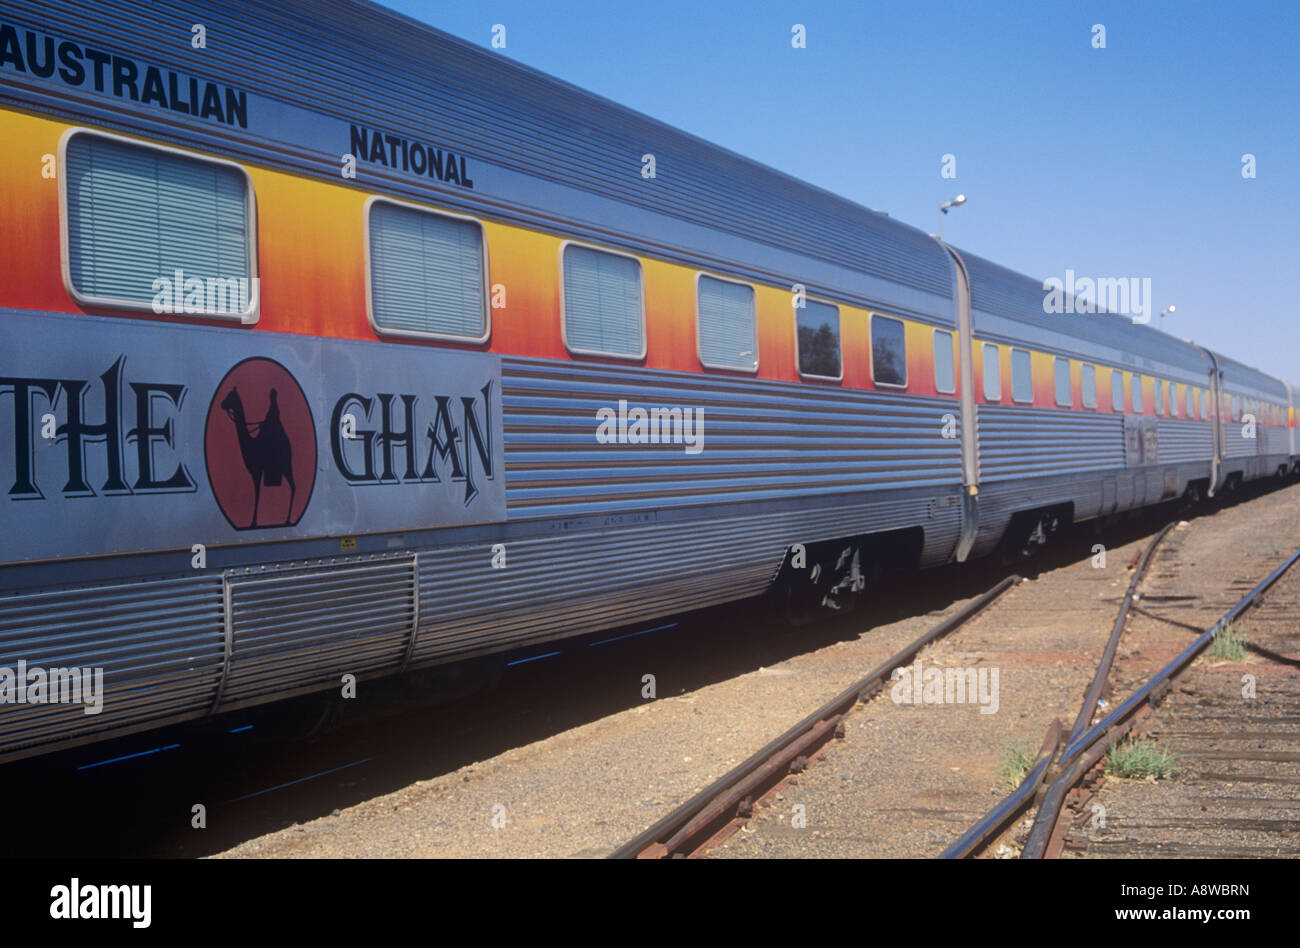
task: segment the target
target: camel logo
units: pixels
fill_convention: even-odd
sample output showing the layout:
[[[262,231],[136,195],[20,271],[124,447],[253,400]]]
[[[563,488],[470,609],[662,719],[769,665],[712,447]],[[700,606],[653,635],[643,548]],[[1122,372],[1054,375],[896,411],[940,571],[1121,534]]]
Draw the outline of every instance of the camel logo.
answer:
[[[264,529],[297,525],[307,507],[315,482],[317,445],[315,427],[306,396],[292,374],[278,362],[265,358],[247,358],[232,368],[217,387],[206,419],[205,452],[209,481],[218,504],[231,526],[238,530]]]

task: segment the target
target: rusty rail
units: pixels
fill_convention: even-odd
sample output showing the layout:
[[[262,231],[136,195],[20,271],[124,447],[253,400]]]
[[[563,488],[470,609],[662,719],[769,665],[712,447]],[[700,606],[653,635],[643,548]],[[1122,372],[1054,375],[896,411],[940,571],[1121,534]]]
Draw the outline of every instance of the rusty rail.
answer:
[[[1131,718],[1145,704],[1158,701],[1169,689],[1169,684],[1212,640],[1214,635],[1220,628],[1233,622],[1300,559],[1300,549],[1267,576],[1183,651],[1113,711],[1082,734],[1070,741],[1061,756],[1062,766],[1071,765],[1049,786],[1020,858],[1043,858],[1054,833],[1066,794],[1101,757],[1109,743],[1122,731],[1132,726]]]
[[[1116,618],[1099,664],[1076,719],[1066,741],[1067,745],[1075,741],[1092,720],[1098,701],[1107,682],[1119,641],[1125,627],[1133,599],[1157,547],[1174,527],[1175,523],[1170,523],[1161,530],[1147,546],[1136,567]]]
[[[1018,787],[996,805],[964,834],[941,853],[940,859],[964,859],[977,851],[1003,827],[1029,805],[1040,794],[1043,782],[1052,771],[1052,764],[1060,745],[1060,721],[1055,721],[1047,736],[1051,743],[1050,750],[1046,741],[1038,758]],[[1091,720],[1101,693],[1107,681],[1119,640],[1125,626],[1133,599],[1157,547],[1175,525],[1171,523],[1163,528],[1130,563],[1134,571],[1100,661],[1075,722],[1064,743],[1068,745],[1074,741]],[[1039,810],[1040,814],[1047,801],[1045,796]]]
[[[810,757],[835,735],[843,736],[842,719],[858,700],[866,701],[880,691],[894,669],[909,663],[922,648],[966,623],[1022,579],[1012,574],[918,638],[666,816],[610,854],[609,858],[679,858],[695,853],[736,817],[747,817],[754,803],[789,774],[801,770]]]

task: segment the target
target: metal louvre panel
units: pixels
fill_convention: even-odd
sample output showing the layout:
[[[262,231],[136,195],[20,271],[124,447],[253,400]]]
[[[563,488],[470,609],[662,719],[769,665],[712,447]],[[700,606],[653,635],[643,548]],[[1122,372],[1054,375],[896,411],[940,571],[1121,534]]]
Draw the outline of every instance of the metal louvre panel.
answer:
[[[248,90],[279,96],[343,118],[398,133],[422,135],[514,171],[616,198],[620,201],[822,259],[944,297],[952,296],[948,257],[927,234],[508,59],[372,4],[326,0],[262,4],[230,2],[204,4],[202,20],[211,36],[238,37],[238,42],[211,42],[199,64],[178,53],[175,37],[187,37],[195,16],[192,4],[157,0],[147,5],[121,0],[91,2],[6,2],[25,20],[61,34],[142,52],[157,63],[216,77]],[[639,155],[653,151],[661,172],[650,188],[640,176]],[[340,88],[353,91],[340,100]]]
[[[223,653],[222,584],[219,575],[196,575],[110,586],[93,586],[47,591],[20,591],[0,597],[0,666],[15,670],[19,660],[43,668],[103,668],[103,710],[97,715],[84,714],[85,704],[0,704],[0,756],[24,746],[122,727],[171,715],[203,712],[214,696],[220,674]]]
[[[507,359],[503,362],[503,403],[509,514],[511,518],[623,510],[634,504],[675,505],[728,503],[764,499],[787,499],[867,489],[954,486],[960,482],[960,441],[942,437],[943,414],[957,412],[952,400],[820,386],[739,380],[717,376],[619,369]],[[632,407],[703,409],[703,450],[686,454],[687,444],[602,444],[596,440],[599,409],[619,410],[621,399]]]
[[[69,269],[74,286],[83,295],[144,303],[155,298],[154,280],[182,270],[187,278],[235,280],[251,276],[247,211],[247,184],[237,169],[81,133],[71,138],[67,147]]]
[[[421,618],[413,664],[463,651],[499,649],[524,642],[580,634],[755,595],[767,588],[789,545],[925,524],[928,550],[952,550],[959,528],[959,505],[939,506],[930,520],[932,496],[902,498],[888,495],[879,501],[671,523],[657,523],[569,535],[556,535],[508,543],[507,569],[491,569],[489,549],[483,545],[444,550],[420,559]]]
[[[1213,436],[1211,426],[1206,422],[1160,418],[1158,422],[1158,460],[1160,464],[1189,461],[1210,461],[1213,456]]]
[[[1085,470],[1121,469],[1125,468],[1123,416],[1116,414],[1097,414],[1075,411],[978,405],[978,418],[980,468],[982,480],[989,481],[1058,474],[1067,474]]]
[[[299,688],[337,683],[344,673],[359,675],[384,670],[397,671],[407,648],[415,615],[414,556],[409,554],[373,562],[259,574],[230,576],[233,641],[230,670],[222,696],[222,705]]]

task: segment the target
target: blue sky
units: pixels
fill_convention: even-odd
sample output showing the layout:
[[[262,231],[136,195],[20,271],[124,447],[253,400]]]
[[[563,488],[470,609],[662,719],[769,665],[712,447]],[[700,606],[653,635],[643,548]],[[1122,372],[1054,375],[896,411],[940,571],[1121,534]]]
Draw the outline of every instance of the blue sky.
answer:
[[[1155,313],[1174,303],[1166,329],[1297,383],[1300,375],[1300,0],[1251,2],[971,2],[648,2],[498,0],[468,3],[386,0],[385,5],[486,48],[498,22],[506,27],[505,55],[930,232],[938,230],[938,204],[963,191],[969,202],[948,215],[944,235],[954,244],[1040,279],[1065,275],[1151,278]],[[940,177],[942,155],[955,155],[957,178]],[[807,48],[791,48],[791,27],[806,26]],[[1242,178],[1242,155],[1255,155],[1256,178]],[[1092,47],[1093,24],[1106,27],[1106,48]]]

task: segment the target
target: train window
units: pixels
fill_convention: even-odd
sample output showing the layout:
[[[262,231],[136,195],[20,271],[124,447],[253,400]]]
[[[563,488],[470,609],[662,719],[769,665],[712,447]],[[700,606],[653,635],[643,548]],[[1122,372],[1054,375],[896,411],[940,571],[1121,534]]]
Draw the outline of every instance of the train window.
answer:
[[[1153,379],[1153,413],[1159,415],[1164,413],[1164,383],[1158,379]]]
[[[1131,411],[1135,413],[1143,413],[1143,406],[1141,376],[1135,373],[1131,376],[1132,402]]]
[[[934,330],[935,387],[937,392],[947,394],[955,394],[956,389],[955,378],[955,355],[954,342],[952,333],[944,330]]]
[[[1240,416],[1240,406],[1239,397],[1234,395],[1231,399],[1231,411],[1230,420],[1235,421],[1239,420]]]
[[[1121,370],[1112,370],[1111,388],[1112,394],[1112,410],[1116,412],[1124,412],[1123,374]]]
[[[803,307],[796,310],[796,317],[799,373],[806,376],[836,380],[842,379],[839,314],[837,306],[805,299]]]
[[[1178,407],[1176,395],[1176,385],[1171,382],[1166,382],[1166,390],[1168,410],[1171,417],[1176,417],[1178,414]]]
[[[373,328],[380,334],[483,342],[489,335],[486,281],[487,268],[482,225],[477,220],[430,211],[421,207],[372,198],[368,204],[367,223],[368,314]]]
[[[1024,403],[1033,402],[1032,371],[1030,353],[1025,350],[1012,348],[1011,353],[1012,385],[1012,396],[1014,401]]]
[[[1185,386],[1185,415],[1189,418],[1195,418],[1196,414],[1195,410],[1194,389],[1192,386]]]
[[[571,352],[637,359],[645,357],[646,346],[641,262],[635,257],[566,242],[561,249],[563,275],[562,290],[563,331],[565,345]]]
[[[1198,388],[1193,391],[1194,403],[1194,416],[1202,420],[1206,419],[1205,418],[1206,407],[1202,406],[1208,406],[1208,398],[1203,402],[1202,398],[1203,390]]]
[[[699,357],[703,367],[749,371],[757,371],[758,354],[755,296],[754,288],[746,284],[715,278],[700,273],[697,280],[697,324]]]
[[[1081,385],[1082,403],[1085,408],[1097,409],[1097,400],[1095,368],[1092,364],[1082,364],[1081,369]]]
[[[983,343],[983,352],[984,397],[986,401],[995,402],[1001,400],[1002,394],[1000,377],[999,350],[998,345],[991,343]]]
[[[1055,397],[1057,406],[1064,407],[1072,407],[1072,389],[1070,375],[1070,364],[1068,359],[1057,357],[1054,362]]]
[[[63,141],[63,261],[65,286],[76,301],[87,304],[232,319],[247,323],[256,322],[258,303],[255,203],[251,181],[244,169],[234,163],[197,156],[104,133],[75,129]]]
[[[876,385],[903,387],[907,386],[907,370],[905,348],[905,328],[901,320],[872,313],[871,325],[872,378]]]

